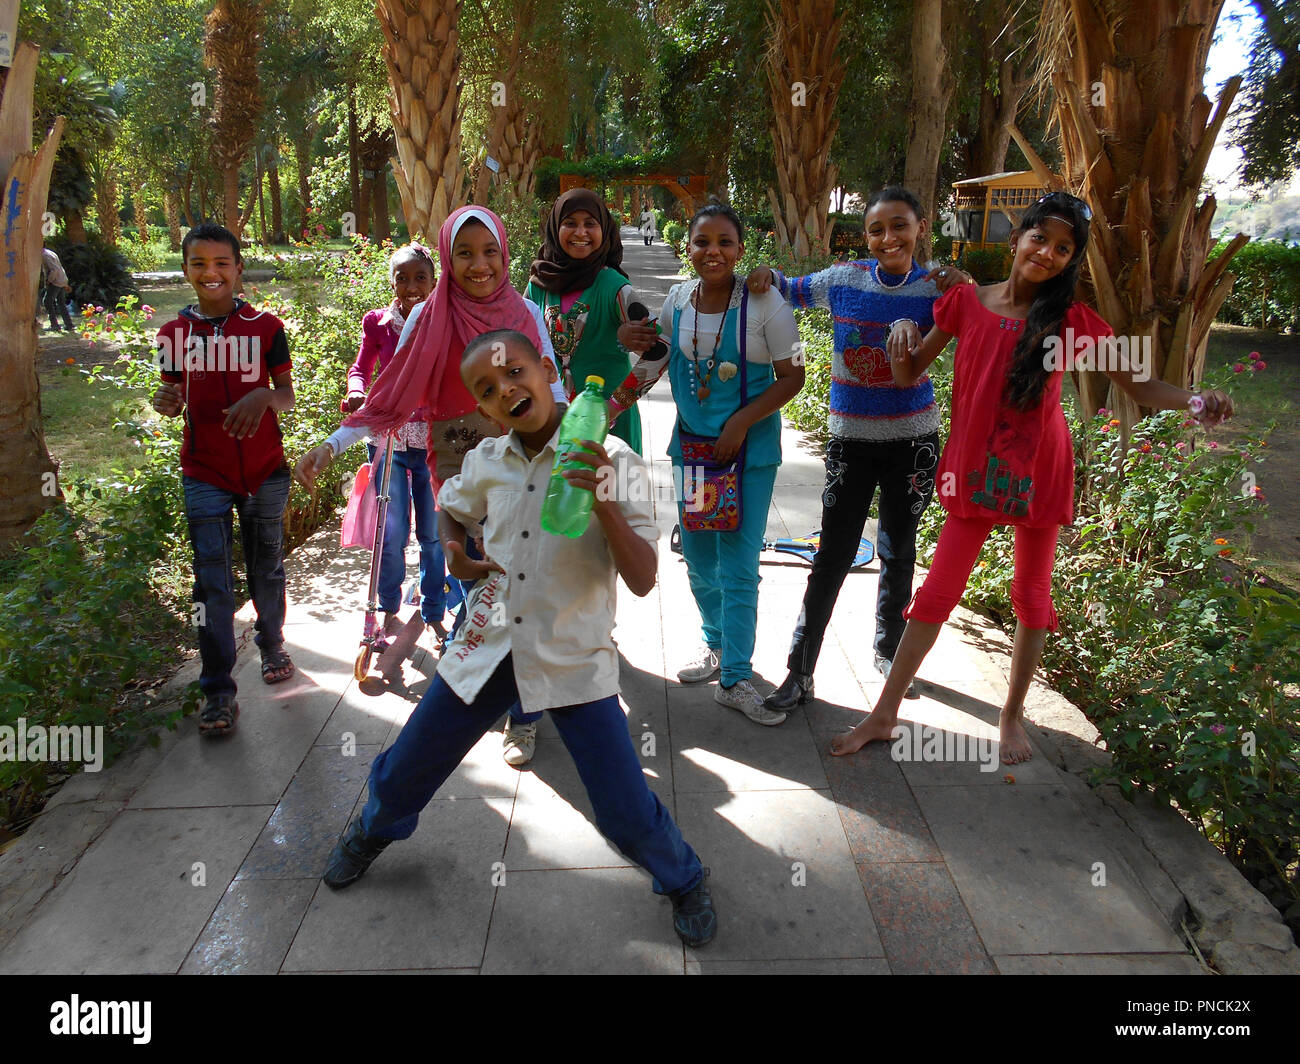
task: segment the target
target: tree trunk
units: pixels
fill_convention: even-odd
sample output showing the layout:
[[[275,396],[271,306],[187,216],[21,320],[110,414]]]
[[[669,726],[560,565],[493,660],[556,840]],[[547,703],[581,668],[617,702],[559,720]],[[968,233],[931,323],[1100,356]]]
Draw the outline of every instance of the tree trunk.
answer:
[[[934,219],[940,157],[946,132],[946,115],[951,86],[947,55],[942,39],[942,0],[914,0],[911,43],[912,69],[912,88],[908,122],[908,146],[904,169],[904,185],[917,195],[926,217]],[[918,261],[925,262],[931,257],[929,237],[917,244],[916,255]]]
[[[394,171],[410,238],[434,242],[444,219],[465,201],[465,175],[460,155],[460,54],[458,28],[461,0],[378,0],[377,11],[385,38],[384,55],[391,87],[390,102],[399,161]]]
[[[386,159],[380,165],[372,192],[372,238],[380,243],[391,238],[391,225],[389,216]]]
[[[32,95],[39,49],[28,41],[19,44],[0,101],[0,169],[6,194],[8,269],[0,274],[0,544],[9,543],[29,529],[42,513],[63,499],[57,480],[57,467],[48,452],[43,433],[39,383],[36,371],[37,334],[35,320],[42,245],[42,223],[54,159],[65,123],[59,116],[37,151],[32,151]]]
[[[1192,388],[1201,380],[1210,326],[1235,278],[1225,267],[1248,238],[1239,234],[1213,262],[1206,261],[1216,199],[1199,195],[1207,160],[1242,79],[1234,76],[1224,86],[1215,109],[1202,91],[1206,59],[1223,0],[1197,0],[1130,6],[1120,18],[1096,5],[1050,0],[1043,15],[1049,43],[1046,72],[1055,88],[1054,115],[1060,129],[1065,187],[1086,198],[1094,213],[1088,250],[1088,272],[1099,312],[1130,345],[1151,343],[1154,375],[1179,387]],[[1109,380],[1099,372],[1080,374],[1080,391],[1088,417],[1105,404],[1117,409],[1124,435],[1141,412],[1121,391],[1108,403]],[[1051,175],[1017,132],[1017,142],[1045,181]]]
[[[349,82],[347,87],[348,113],[348,153],[350,208],[354,218],[355,231],[364,237],[368,229],[365,219],[368,212],[368,196],[363,195],[360,173],[360,150],[355,83]]]
[[[283,215],[283,198],[277,157],[276,161],[269,167],[268,174],[270,190],[271,210],[271,242],[278,245],[286,243]]]
[[[314,134],[314,128],[310,131],[302,130],[302,135],[292,138],[296,163],[299,204],[299,232],[305,237],[309,229],[312,203],[309,179],[311,170],[311,159],[310,150]]]
[[[835,114],[836,100],[846,70],[835,52],[843,16],[834,17],[834,0],[779,0],[779,10],[768,2],[768,25],[772,40],[765,60],[773,110],[772,134],[779,190],[767,189],[779,242],[801,258],[830,252],[831,227],[828,220],[830,191],[836,185],[837,169],[828,156],[838,124]]]
[[[261,36],[261,10],[257,0],[219,0],[205,20],[204,51],[205,66],[216,71],[215,101],[210,118],[213,158],[222,176],[224,225],[237,235],[241,232],[242,219],[238,192],[240,168],[259,125],[263,102],[257,68]]]
[[[164,194],[164,211],[166,218],[168,232],[169,248],[173,253],[181,249],[182,236],[178,206],[178,197],[176,192],[169,189]]]
[[[71,244],[86,244],[87,237],[82,210],[68,210],[63,216],[66,237]]]
[[[118,188],[116,178],[105,167],[96,183],[96,211],[100,236],[112,247],[118,246],[120,234],[120,219],[118,211]]]
[[[387,122],[372,122],[366,125],[360,136],[360,162],[363,168],[363,185],[362,208],[358,215],[358,232],[378,242],[389,236],[387,197],[387,163],[393,148],[392,130]]]

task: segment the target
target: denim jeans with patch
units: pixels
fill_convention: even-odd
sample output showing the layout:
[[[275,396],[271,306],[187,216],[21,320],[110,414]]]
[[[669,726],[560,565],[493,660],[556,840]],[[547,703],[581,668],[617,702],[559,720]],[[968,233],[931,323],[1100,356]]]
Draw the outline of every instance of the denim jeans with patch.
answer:
[[[236,605],[232,559],[233,541],[233,513],[238,510],[248,589],[257,616],[255,642],[261,649],[272,648],[283,643],[283,626],[286,612],[285,575],[283,563],[283,517],[291,485],[290,471],[285,468],[270,475],[252,497],[236,494],[188,476],[183,476],[184,498],[192,548],[195,580],[193,588],[201,663],[200,686],[206,698],[235,693],[236,687],[231,675],[236,656],[233,621]]]

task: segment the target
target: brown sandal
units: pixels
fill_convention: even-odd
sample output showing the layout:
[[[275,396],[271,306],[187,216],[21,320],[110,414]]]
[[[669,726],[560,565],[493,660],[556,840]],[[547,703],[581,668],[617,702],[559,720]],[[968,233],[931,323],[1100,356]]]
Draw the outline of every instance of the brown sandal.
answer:
[[[199,734],[210,737],[228,735],[235,731],[239,710],[238,703],[231,694],[214,696],[207,701],[199,717]]]
[[[268,684],[273,684],[283,682],[294,676],[295,667],[281,644],[274,647],[261,649],[261,671],[264,682]]]

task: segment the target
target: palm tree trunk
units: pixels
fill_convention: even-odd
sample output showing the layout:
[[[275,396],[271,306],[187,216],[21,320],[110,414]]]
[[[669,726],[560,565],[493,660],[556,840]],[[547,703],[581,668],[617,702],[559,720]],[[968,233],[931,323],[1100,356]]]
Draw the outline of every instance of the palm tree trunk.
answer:
[[[239,171],[258,127],[263,101],[257,69],[261,35],[261,12],[258,0],[219,0],[205,20],[204,51],[205,66],[216,71],[215,101],[210,119],[212,131],[212,154],[222,177],[224,222],[238,236],[248,215],[241,214],[239,198]]]
[[[169,188],[164,195],[164,209],[167,225],[170,250],[174,252],[179,251],[181,247],[182,237],[177,193]]]
[[[447,216],[464,202],[465,175],[460,153],[460,54],[458,28],[461,0],[378,0],[376,8],[385,38],[383,54],[389,75],[393,124],[399,161],[394,172],[410,237],[433,239]]]
[[[268,169],[271,206],[271,243],[276,244],[285,244],[285,238],[283,212],[283,196],[277,159]]]
[[[800,257],[830,252],[829,197],[837,178],[837,169],[828,157],[838,124],[835,114],[836,100],[846,70],[835,52],[843,16],[834,17],[834,0],[779,0],[779,10],[768,0],[768,24],[772,42],[765,59],[773,109],[772,135],[779,189],[767,189],[779,241]]]
[[[117,247],[120,235],[120,218],[118,212],[118,189],[116,179],[109,170],[105,169],[100,172],[99,178],[96,182],[96,211],[100,235],[110,246]]]
[[[32,94],[39,49],[27,41],[18,46],[0,101],[0,174],[8,191],[6,244],[10,258],[9,269],[0,274],[0,544],[8,543],[28,530],[42,513],[63,499],[57,480],[57,466],[49,455],[43,435],[39,384],[35,365],[37,338],[35,319],[42,244],[42,223],[54,159],[65,121],[59,116],[37,151],[32,151]]]
[[[1129,344],[1151,342],[1155,377],[1190,389],[1201,380],[1210,326],[1235,277],[1225,269],[1247,238],[1239,234],[1213,262],[1207,262],[1215,198],[1199,196],[1206,163],[1242,79],[1230,78],[1213,107],[1202,91],[1207,56],[1223,0],[1200,0],[1128,6],[1121,16],[1102,5],[1047,0],[1041,29],[1049,46],[1044,73],[1055,89],[1054,116],[1061,130],[1064,185],[1087,199],[1094,213],[1088,250],[1088,271],[1099,312]],[[1141,412],[1122,392],[1108,403],[1109,380],[1096,371],[1079,380],[1088,415],[1107,404],[1118,410],[1124,433]],[[1049,177],[1040,159],[1026,151],[1040,176]]]

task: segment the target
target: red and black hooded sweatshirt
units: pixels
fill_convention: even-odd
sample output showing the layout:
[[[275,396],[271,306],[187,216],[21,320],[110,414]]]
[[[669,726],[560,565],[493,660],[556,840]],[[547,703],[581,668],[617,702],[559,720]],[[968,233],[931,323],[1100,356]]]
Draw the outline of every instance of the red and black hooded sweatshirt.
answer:
[[[236,298],[234,310],[222,318],[207,318],[190,305],[157,332],[161,375],[166,383],[183,385],[185,427],[181,458],[183,474],[239,495],[254,495],[268,476],[286,465],[277,413],[268,408],[254,433],[239,441],[222,428],[227,408],[257,388],[271,387],[271,377],[291,370],[290,354],[283,324],[277,317]]]

